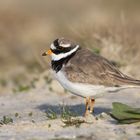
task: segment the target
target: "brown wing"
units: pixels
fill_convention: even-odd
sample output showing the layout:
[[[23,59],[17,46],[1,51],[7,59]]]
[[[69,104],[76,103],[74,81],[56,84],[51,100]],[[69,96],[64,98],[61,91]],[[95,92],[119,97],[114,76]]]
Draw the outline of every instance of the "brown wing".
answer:
[[[71,81],[76,82],[85,83],[97,85],[113,86],[130,85],[140,85],[140,81],[129,77],[120,72],[113,64],[106,59],[98,55],[97,55],[86,49],[81,49],[77,51],[76,55],[72,58],[71,59],[64,68],[68,79]]]

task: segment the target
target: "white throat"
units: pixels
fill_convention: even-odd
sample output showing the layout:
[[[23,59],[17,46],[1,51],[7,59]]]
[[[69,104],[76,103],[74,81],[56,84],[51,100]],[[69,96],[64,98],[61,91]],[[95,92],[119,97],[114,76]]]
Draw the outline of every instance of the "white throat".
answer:
[[[56,54],[52,53],[51,56],[53,61],[57,61],[63,58],[65,58],[78,50],[79,46],[78,44],[75,48],[70,51],[66,53]]]

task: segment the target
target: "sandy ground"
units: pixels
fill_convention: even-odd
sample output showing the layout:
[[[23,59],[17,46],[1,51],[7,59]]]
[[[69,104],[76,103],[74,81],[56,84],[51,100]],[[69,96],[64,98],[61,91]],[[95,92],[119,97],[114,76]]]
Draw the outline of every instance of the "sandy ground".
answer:
[[[36,88],[26,92],[18,93],[10,93],[5,95],[3,94],[0,95],[0,120],[4,115],[9,116],[13,119],[13,123],[5,125],[0,125],[0,140],[35,140],[58,139],[89,139],[102,140],[140,140],[140,123],[131,124],[127,125],[123,125],[117,124],[117,122],[109,116],[105,115],[105,116],[96,120],[94,116],[89,116],[86,120],[87,122],[82,124],[78,127],[73,126],[67,127],[63,127],[64,125],[61,118],[58,118],[53,120],[49,120],[46,116],[45,112],[49,109],[54,110],[59,116],[60,112],[59,109],[62,104],[68,105],[71,110],[76,113],[79,117],[83,115],[84,111],[84,100],[69,93],[64,93],[63,89],[54,81],[53,83],[55,88],[53,90],[49,90],[49,86],[44,84]],[[124,90],[117,93],[111,94],[97,100],[96,99],[95,112],[95,116],[99,116],[103,112],[109,112],[112,106],[112,102],[116,102],[114,101],[125,103],[136,107],[140,107],[140,89],[130,89],[128,90]],[[16,113],[19,116],[15,116]],[[57,86],[57,90],[55,89]]]

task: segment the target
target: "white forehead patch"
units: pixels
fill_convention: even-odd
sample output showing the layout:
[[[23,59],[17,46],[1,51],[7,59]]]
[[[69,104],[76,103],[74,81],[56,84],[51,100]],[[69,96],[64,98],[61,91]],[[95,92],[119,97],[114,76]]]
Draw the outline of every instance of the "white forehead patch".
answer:
[[[71,44],[66,44],[60,43],[60,46],[63,47],[67,48],[71,46]]]
[[[52,43],[50,47],[52,50],[55,50],[56,48],[53,43]]]

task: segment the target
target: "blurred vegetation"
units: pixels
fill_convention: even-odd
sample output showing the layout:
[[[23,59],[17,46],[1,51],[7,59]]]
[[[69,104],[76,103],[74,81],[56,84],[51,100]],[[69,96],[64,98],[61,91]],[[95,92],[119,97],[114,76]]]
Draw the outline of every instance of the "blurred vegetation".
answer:
[[[4,119],[0,120],[0,125],[6,125],[10,123],[13,123],[13,119],[12,118],[7,116],[3,116],[3,118]]]
[[[41,55],[44,50],[48,49],[50,44],[55,38],[63,36],[69,38],[78,42],[81,46],[90,48],[91,50],[104,56],[119,65],[122,70],[127,74],[140,78],[140,70],[139,72],[140,64],[140,19],[139,15],[140,11],[140,1],[136,0],[120,0],[116,1],[110,0],[94,0],[90,1],[82,0],[73,1],[57,0],[58,1],[50,0],[32,0],[28,1],[16,0],[8,0],[4,1],[0,0],[0,80],[0,90],[4,88],[8,85],[10,81],[14,82],[18,79],[17,83],[21,83],[28,79],[27,86],[31,82],[33,77],[41,73],[50,67],[48,61],[49,63],[49,58],[42,58]]]
[[[129,124],[137,122],[140,122],[140,108],[136,108],[129,106],[128,105],[117,102],[115,102],[111,105],[113,105],[113,110],[111,112],[111,116],[115,119],[120,123],[125,124]]]

